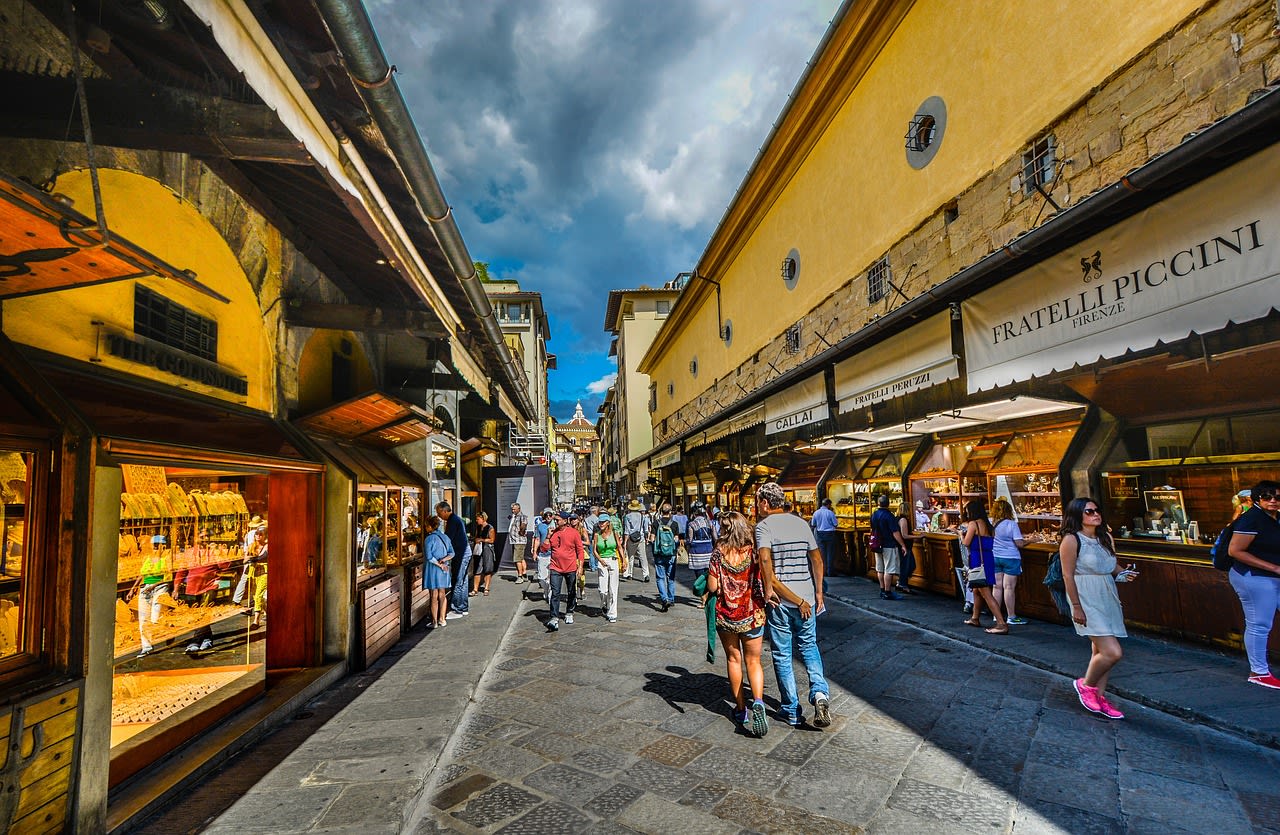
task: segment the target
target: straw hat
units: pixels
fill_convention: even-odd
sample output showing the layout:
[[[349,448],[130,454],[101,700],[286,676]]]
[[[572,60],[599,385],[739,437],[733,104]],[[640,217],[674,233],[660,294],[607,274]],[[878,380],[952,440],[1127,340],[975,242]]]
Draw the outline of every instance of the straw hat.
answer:
[[[632,499],[627,506],[628,511],[640,511],[643,509],[641,504],[637,499]]]
[[[254,515],[251,519],[248,525],[249,530],[266,527],[266,523],[260,516]]]

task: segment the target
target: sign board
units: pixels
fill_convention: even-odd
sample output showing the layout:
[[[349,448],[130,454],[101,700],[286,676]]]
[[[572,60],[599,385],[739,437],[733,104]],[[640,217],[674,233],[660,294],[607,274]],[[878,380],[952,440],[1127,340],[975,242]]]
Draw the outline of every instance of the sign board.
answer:
[[[1206,332],[1264,317],[1280,304],[1280,205],[1274,185],[1280,181],[1280,144],[1264,150],[963,302],[964,336],[968,389],[971,393],[1066,370]]]
[[[154,494],[167,495],[167,482],[165,469],[160,466],[121,464],[125,492],[132,494]]]
[[[1135,499],[1139,498],[1138,476],[1120,475],[1107,475],[1105,481],[1108,497],[1115,499]]]

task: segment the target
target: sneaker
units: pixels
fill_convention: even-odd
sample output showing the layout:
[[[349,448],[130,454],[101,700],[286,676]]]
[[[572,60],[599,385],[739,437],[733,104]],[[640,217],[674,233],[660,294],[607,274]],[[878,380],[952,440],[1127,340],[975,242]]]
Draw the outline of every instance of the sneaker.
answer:
[[[608,623],[615,623],[617,622],[617,618],[615,617],[608,617],[606,618]]]
[[[756,737],[761,738],[767,734],[768,726],[765,707],[761,701],[755,700],[749,709],[750,719],[750,730]]]
[[[1280,689],[1280,679],[1269,673],[1265,674],[1255,674],[1248,677],[1248,682],[1272,689]]]
[[[137,653],[136,657],[140,659],[148,656],[153,652],[153,648],[148,647],[142,649]]]
[[[1086,710],[1096,714],[1103,714],[1102,706],[1097,689],[1089,686],[1085,684],[1083,678],[1074,680],[1073,685],[1077,693],[1079,701]]]
[[[803,728],[806,724],[804,717],[801,715],[794,717],[784,717],[787,724],[793,728]]]
[[[886,592],[882,592],[881,595],[882,599],[897,601],[904,599],[902,596],[893,591]]]
[[[1011,625],[1025,625],[1029,623],[1028,619],[1020,616],[1016,616],[1007,618],[1007,623]]]
[[[666,601],[662,601],[661,606],[661,612],[665,613],[669,611],[670,606]]]
[[[1117,720],[1121,720],[1125,718],[1125,714],[1113,706],[1102,694],[1098,694],[1098,700],[1101,714],[1110,719]]]
[[[187,645],[184,652],[190,653],[194,653],[200,651],[200,645],[194,642]]]
[[[883,590],[879,591],[879,598],[883,600],[889,599],[889,593]]]
[[[829,700],[825,695],[819,695],[815,700],[815,716],[814,723],[816,727],[823,728],[828,728],[831,724],[831,720]]]
[[[199,651],[206,651],[212,649],[213,643],[211,639],[205,638],[201,643],[199,647]]]
[[[748,718],[748,710],[746,709],[739,710],[735,708],[732,712],[732,717],[735,724],[740,725],[746,725]]]
[[[574,616],[571,612],[565,615],[565,623],[571,626],[574,622]]]
[[[557,632],[559,628],[559,624],[557,620],[553,618],[548,621],[546,625],[548,631]]]
[[[646,584],[650,582],[650,576],[646,574],[642,578],[642,582]]]
[[[456,619],[467,615],[467,612],[455,611],[449,611],[446,616],[446,620]]]
[[[973,604],[970,602],[966,602],[963,607],[963,613],[967,615],[972,614],[973,610]]]

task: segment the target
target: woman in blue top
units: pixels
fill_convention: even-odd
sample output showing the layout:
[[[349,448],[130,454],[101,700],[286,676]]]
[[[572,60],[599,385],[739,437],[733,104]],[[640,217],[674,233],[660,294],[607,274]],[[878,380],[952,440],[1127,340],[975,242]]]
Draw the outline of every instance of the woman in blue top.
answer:
[[[422,588],[431,590],[428,612],[431,627],[447,625],[446,616],[448,612],[448,597],[452,587],[450,564],[455,555],[452,543],[440,528],[441,523],[439,517],[432,515],[423,520],[425,561]]]
[[[985,631],[990,634],[1009,634],[1008,625],[990,590],[995,578],[995,565],[993,545],[994,534],[989,521],[985,504],[981,499],[975,499],[966,504],[963,519],[967,522],[962,541],[968,550],[970,568],[982,567],[983,579],[970,579],[968,584],[974,593],[974,608],[972,617],[964,622],[968,625],[982,627],[980,619],[984,601],[996,619],[996,626]]]

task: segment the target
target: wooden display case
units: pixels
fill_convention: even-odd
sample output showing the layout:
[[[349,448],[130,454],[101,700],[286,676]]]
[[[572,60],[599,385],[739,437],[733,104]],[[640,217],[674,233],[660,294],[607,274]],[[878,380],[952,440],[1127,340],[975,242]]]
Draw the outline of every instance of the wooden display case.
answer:
[[[374,485],[361,485],[357,492],[356,513],[359,524],[353,557],[358,572],[368,573],[386,566],[397,566],[414,557],[420,547],[419,525],[422,518],[422,490],[414,488]],[[372,536],[377,536],[376,559],[368,560]]]
[[[955,531],[962,520],[964,506],[970,501],[977,499],[988,501],[987,472],[1005,448],[1011,435],[972,438],[937,443],[926,454],[916,472],[911,475],[909,499],[913,505],[920,500],[931,517],[930,531]]]
[[[1078,425],[1072,424],[1016,433],[987,474],[990,499],[988,506],[998,498],[1010,500],[1026,543],[1056,546],[1060,538],[1063,504],[1059,470]]]

